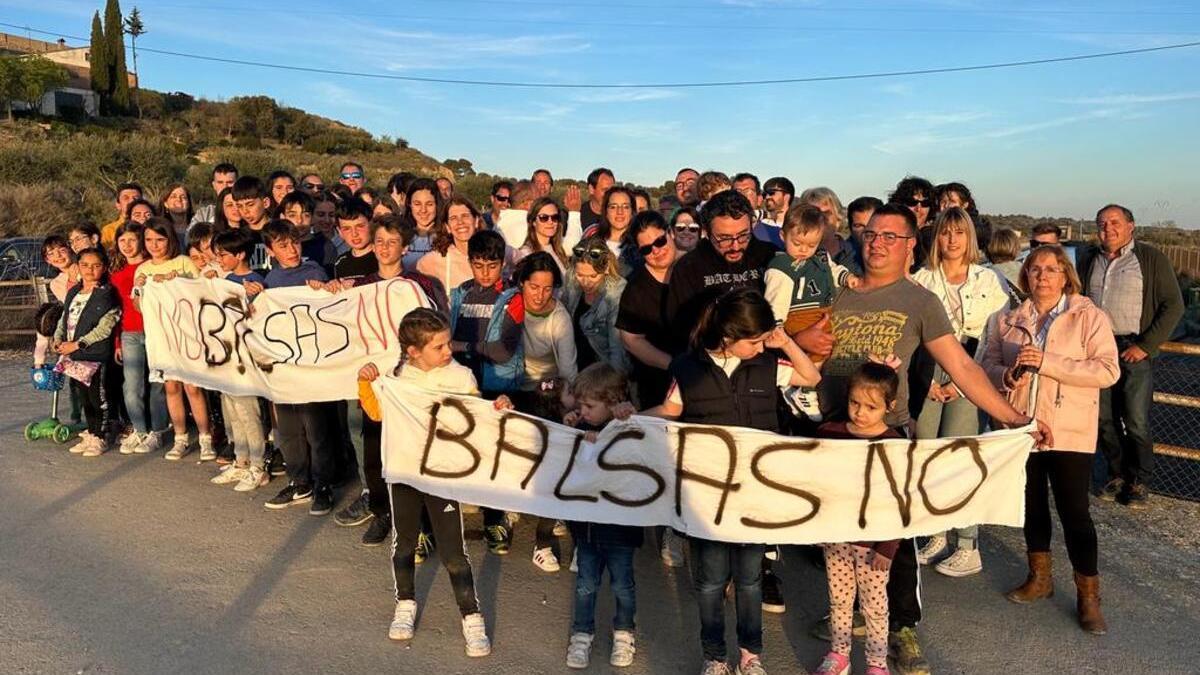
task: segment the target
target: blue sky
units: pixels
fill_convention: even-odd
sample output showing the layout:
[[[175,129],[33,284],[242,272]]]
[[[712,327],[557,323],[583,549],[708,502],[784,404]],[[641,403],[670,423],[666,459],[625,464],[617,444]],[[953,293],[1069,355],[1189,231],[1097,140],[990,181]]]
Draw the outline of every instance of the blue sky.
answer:
[[[671,178],[680,165],[788,176],[799,186],[830,185],[844,198],[885,193],[907,172],[969,184],[984,212],[1089,217],[1108,200],[1129,204],[1142,224],[1167,219],[1200,228],[1200,47],[1141,55],[1005,70],[772,86],[702,89],[543,90],[444,85],[309,74],[139,54],[144,84],[219,99],[262,92],[290,105],[407,140],[438,159],[468,157],[480,171],[524,177],[543,164],[557,175],[582,177],[594,166],[608,165],[620,179],[651,185]],[[581,83],[662,83],[834,75],[980,64],[1150,47],[1200,40],[1200,5],[1184,2],[984,2],[973,0],[900,0],[884,3],[807,0],[430,0],[284,3],[166,0],[140,3],[149,32],[140,42],[146,47],[321,68],[461,79]],[[0,0],[0,21],[87,36],[91,14],[103,1],[40,0],[31,11],[29,3]]]

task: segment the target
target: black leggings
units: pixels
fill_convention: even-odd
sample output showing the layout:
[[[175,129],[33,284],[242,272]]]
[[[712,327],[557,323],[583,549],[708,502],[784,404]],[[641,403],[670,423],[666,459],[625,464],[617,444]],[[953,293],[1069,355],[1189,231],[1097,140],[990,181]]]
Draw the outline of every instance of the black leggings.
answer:
[[[88,386],[74,379],[69,380],[71,389],[82,405],[88,432],[110,444],[115,440],[116,433],[112,422],[114,413],[110,403],[107,379],[108,364],[100,361],[98,370],[94,373]]]
[[[464,541],[461,508],[457,502],[422,493],[407,485],[396,483],[389,486],[393,516],[393,548],[392,561],[397,601],[415,599],[414,576],[415,565],[414,554],[420,529],[421,513],[423,508],[428,512],[434,534],[438,542],[436,550],[449,575],[452,588],[462,616],[480,612],[474,585],[473,574]]]
[[[1074,570],[1084,576],[1096,576],[1098,565],[1098,548],[1096,532],[1089,511],[1089,492],[1094,455],[1089,453],[1062,451],[1040,451],[1029,454],[1026,469],[1027,476],[1025,497],[1026,509],[1024,533],[1028,552],[1049,552],[1052,533],[1052,525],[1048,495],[1053,492],[1056,509],[1062,524],[1067,551]]]

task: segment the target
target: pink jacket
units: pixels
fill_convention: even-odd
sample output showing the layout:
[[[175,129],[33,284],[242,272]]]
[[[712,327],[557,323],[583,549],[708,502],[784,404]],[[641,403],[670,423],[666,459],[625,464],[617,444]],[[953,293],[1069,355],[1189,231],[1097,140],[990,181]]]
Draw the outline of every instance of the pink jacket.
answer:
[[[1036,312],[1030,299],[1015,309],[996,313],[990,318],[980,362],[994,384],[1017,410],[1030,414],[1049,425],[1054,439],[1054,450],[1090,453],[1095,451],[1098,421],[1099,390],[1113,385],[1119,378],[1118,353],[1110,321],[1106,315],[1084,296],[1076,294],[1068,296],[1066,309],[1052,323],[1047,337],[1042,365],[1037,376],[1039,380],[1035,410],[1029,411],[1030,384],[1023,384],[1011,389],[1004,385],[1004,373],[1014,363],[1022,346],[1033,343],[1036,332]]]

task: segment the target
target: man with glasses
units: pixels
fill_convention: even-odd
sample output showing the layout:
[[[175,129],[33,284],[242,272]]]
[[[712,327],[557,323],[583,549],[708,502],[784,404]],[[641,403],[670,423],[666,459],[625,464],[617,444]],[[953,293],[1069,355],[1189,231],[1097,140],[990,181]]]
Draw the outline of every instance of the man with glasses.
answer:
[[[765,269],[776,251],[771,246],[754,238],[751,232],[756,213],[745,196],[735,190],[726,190],[712,197],[701,210],[701,225],[708,236],[697,247],[677,262],[670,278],[668,290],[667,317],[675,333],[676,352],[682,351],[703,309],[711,300],[730,289],[749,286],[762,291],[764,287],[763,277]]]
[[[482,217],[487,229],[494,229],[502,211],[511,207],[513,186],[512,181],[502,180],[493,183],[491,191],[491,209],[483,213]],[[536,182],[534,185],[536,191]]]
[[[695,207],[698,203],[698,197],[696,191],[696,184],[700,175],[698,171],[686,166],[678,171],[673,184],[673,193],[664,194],[660,199],[658,209],[665,219],[670,220],[671,216],[677,209],[685,207]]]
[[[214,202],[203,205],[197,208],[189,225],[193,225],[200,222],[216,223],[216,211],[218,206],[215,201],[223,190],[231,188],[239,176],[238,169],[231,163],[219,163],[211,171],[211,185],[213,192]]]
[[[615,183],[614,174],[608,168],[600,167],[592,171],[587,178],[589,201],[583,204],[581,208],[581,224],[583,231],[599,223],[601,219],[601,212],[605,194]],[[571,205],[566,205],[569,211]]]
[[[862,233],[865,272],[857,288],[845,288],[832,304],[832,333],[822,330],[819,324],[795,335],[796,343],[817,358],[827,355],[818,387],[823,415],[843,414],[846,409],[849,378],[866,360],[885,360],[898,370],[900,385],[895,407],[886,418],[887,424],[904,433],[910,426],[907,370],[918,347],[923,346],[966,396],[999,425],[1016,428],[1030,423],[1032,419],[1014,409],[990,382],[986,374],[958,342],[939,298],[906,278],[907,262],[915,246],[917,226],[912,210],[897,204],[888,204],[876,209]],[[897,672],[929,674],[929,666],[922,652],[915,628],[921,617],[915,540],[904,539],[893,561],[888,588],[890,635]],[[1039,421],[1038,430],[1048,440],[1048,428]]]
[[[319,175],[310,173],[301,177],[299,189],[314,198],[326,189],[323,181]]]
[[[339,178],[339,183],[350,189],[351,193],[356,195],[366,185],[367,181],[364,170],[361,164],[352,161],[344,163],[341,168]]]
[[[1072,265],[1076,265],[1076,251],[1074,246],[1065,245],[1062,241],[1062,231],[1060,227],[1052,223],[1040,223],[1032,229],[1029,242],[1029,248],[1017,260],[1022,263],[1034,249],[1044,245],[1055,245],[1062,246]]]
[[[763,187],[763,207],[761,217],[753,228],[754,237],[759,240],[770,244],[779,250],[784,250],[781,228],[787,213],[791,206],[795,193],[795,189],[793,183],[785,177],[774,177],[767,180]]]
[[[1135,220],[1131,210],[1111,203],[1098,211],[1095,218],[1100,245],[1080,252],[1079,271],[1085,294],[1110,317],[1119,352],[1120,378],[1111,388],[1101,390],[1098,445],[1107,463],[1108,481],[1101,493],[1102,500],[1119,502],[1132,508],[1145,508],[1149,499],[1148,486],[1154,471],[1153,443],[1149,423],[1149,413],[1153,395],[1153,360],[1180,320],[1184,310],[1181,292],[1170,261],[1157,249],[1134,239]]]
[[[140,185],[131,182],[119,184],[114,192],[114,206],[118,216],[116,220],[105,225],[101,229],[101,245],[107,250],[113,249],[115,245],[116,231],[125,221],[126,214],[131,203],[143,198],[143,191]]]

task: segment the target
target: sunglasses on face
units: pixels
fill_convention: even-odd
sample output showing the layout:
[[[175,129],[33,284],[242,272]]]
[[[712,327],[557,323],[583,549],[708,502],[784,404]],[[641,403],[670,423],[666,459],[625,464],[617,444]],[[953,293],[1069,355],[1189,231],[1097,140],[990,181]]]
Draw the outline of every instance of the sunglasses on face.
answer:
[[[320,183],[302,182],[302,187],[307,190],[316,191],[323,190],[325,186]]]
[[[607,248],[588,248],[581,246],[576,246],[573,250],[574,257],[578,259],[585,259],[595,263],[606,261],[609,252]]]
[[[551,214],[547,214],[543,213],[536,216],[537,221],[543,223],[548,223],[552,222],[557,223],[561,221],[561,215],[557,213]]]
[[[665,234],[660,236],[648,245],[640,246],[637,251],[644,257],[650,255],[653,250],[661,248],[667,245],[668,239]]]
[[[771,196],[778,193],[782,193],[784,190],[777,188],[768,188],[763,191],[763,194],[767,196]]]
[[[700,230],[700,226],[697,224],[678,224],[674,226],[675,233],[685,233],[698,234]]]
[[[502,202],[508,202],[512,199],[510,195],[495,194],[491,196],[497,201]]]
[[[920,199],[910,198],[903,201],[904,205],[910,208],[918,207],[925,208],[930,208],[934,202],[930,199]]]
[[[360,179],[364,176],[362,172],[347,172],[340,175],[341,179],[345,180],[356,179]]]

